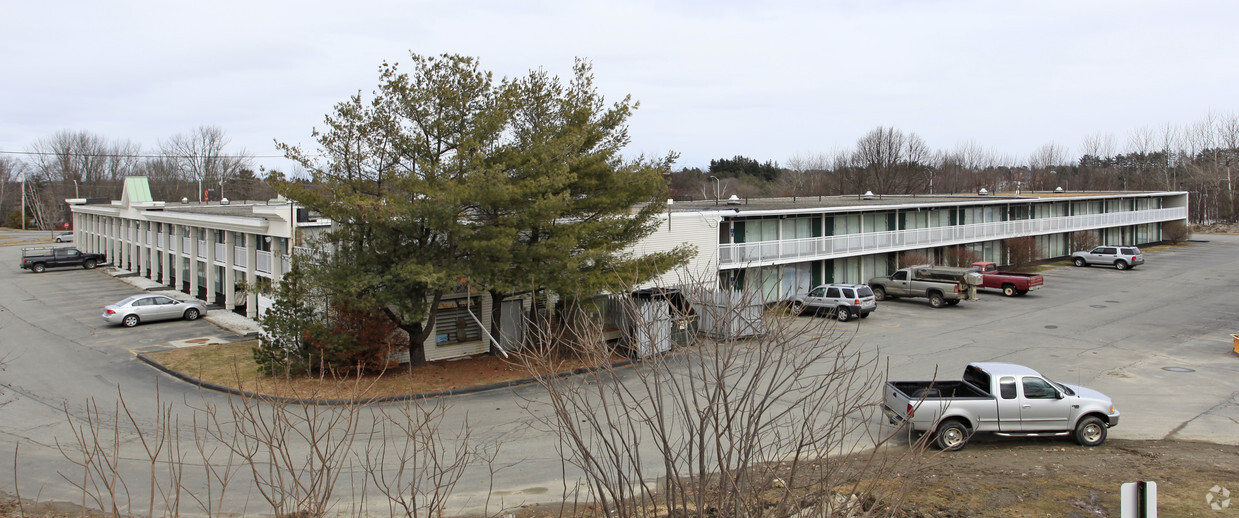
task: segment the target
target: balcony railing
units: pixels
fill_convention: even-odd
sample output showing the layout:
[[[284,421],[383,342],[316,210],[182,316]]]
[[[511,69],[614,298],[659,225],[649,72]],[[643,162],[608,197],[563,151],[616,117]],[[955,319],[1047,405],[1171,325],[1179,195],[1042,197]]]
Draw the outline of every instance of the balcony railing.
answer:
[[[831,236],[745,243],[719,244],[719,268],[763,266],[852,256],[1020,237],[1168,221],[1187,218],[1187,209],[1182,207],[1173,208],[1022,220]]]

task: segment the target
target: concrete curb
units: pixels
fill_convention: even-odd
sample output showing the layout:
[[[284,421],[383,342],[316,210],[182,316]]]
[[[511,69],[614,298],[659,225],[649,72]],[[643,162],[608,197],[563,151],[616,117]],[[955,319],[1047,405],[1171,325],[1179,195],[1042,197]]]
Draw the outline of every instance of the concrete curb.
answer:
[[[291,398],[255,393],[200,380],[176,370],[171,369],[152,359],[144,353],[137,353],[137,359],[164,373],[201,388],[271,403],[334,406],[379,404],[469,394],[535,383],[539,378],[526,378],[504,382],[416,394],[355,399],[319,399]],[[561,378],[592,373],[601,369],[600,367],[577,369],[556,374],[554,378]],[[612,368],[626,367],[634,364],[632,359],[611,364]]]

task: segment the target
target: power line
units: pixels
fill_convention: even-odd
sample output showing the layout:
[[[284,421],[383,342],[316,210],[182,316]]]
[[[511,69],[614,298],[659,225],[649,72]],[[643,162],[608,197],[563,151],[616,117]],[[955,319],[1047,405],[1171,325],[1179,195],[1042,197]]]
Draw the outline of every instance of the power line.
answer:
[[[12,151],[8,151],[0,150],[0,154],[5,155],[42,156],[98,157],[107,158],[174,158],[185,157],[189,155],[145,154],[103,153],[90,153],[72,152],[68,153],[54,152]],[[220,158],[288,158],[283,155],[212,155],[213,157]],[[321,155],[310,155],[313,157],[317,157]]]

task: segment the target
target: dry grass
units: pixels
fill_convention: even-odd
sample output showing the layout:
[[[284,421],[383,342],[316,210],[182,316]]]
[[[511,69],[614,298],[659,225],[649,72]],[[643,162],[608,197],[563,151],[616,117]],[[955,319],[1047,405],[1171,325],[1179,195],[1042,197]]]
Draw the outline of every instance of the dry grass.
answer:
[[[261,375],[252,356],[252,349],[259,344],[255,339],[240,342],[199,346],[148,353],[147,357],[165,367],[204,382],[253,393],[287,398],[330,399],[385,398],[463,389],[483,385],[528,380],[532,375],[514,358],[506,359],[488,354],[446,361],[433,362],[421,367],[399,366],[385,372],[356,377],[271,377]],[[592,366],[573,360],[564,360],[556,364],[555,372],[567,372]],[[616,357],[612,361],[619,361],[624,358]]]

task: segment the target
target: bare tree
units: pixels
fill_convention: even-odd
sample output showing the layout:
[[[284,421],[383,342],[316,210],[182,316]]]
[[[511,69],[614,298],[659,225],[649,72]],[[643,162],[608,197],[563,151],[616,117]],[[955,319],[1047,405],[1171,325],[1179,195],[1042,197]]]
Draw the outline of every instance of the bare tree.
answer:
[[[753,320],[752,293],[738,299],[724,293],[688,290],[692,308],[669,309],[672,321],[685,322],[741,323],[736,330],[705,337],[686,334],[687,345],[667,354],[648,354],[630,369],[616,368],[611,361],[621,349],[604,345],[598,325],[580,324],[570,335],[581,339],[527,356],[527,368],[536,373],[552,372],[560,355],[571,355],[597,366],[592,376],[569,378],[541,375],[537,379],[549,398],[546,409],[531,400],[530,413],[560,439],[563,461],[582,473],[586,495],[566,486],[563,512],[579,511],[573,500],[592,505],[604,516],[629,517],[678,516],[809,516],[888,514],[898,505],[875,492],[869,483],[890,474],[893,466],[911,467],[872,452],[891,437],[868,427],[881,412],[873,403],[881,378],[873,357],[850,345],[855,330],[825,319],[793,318],[769,312]],[[645,306],[621,299],[629,346],[638,351],[665,335],[655,320],[642,318],[664,310],[659,306]]]
[[[854,185],[869,185],[873,187],[857,188],[862,192],[867,189],[879,193],[900,194],[922,191],[927,188],[928,178],[926,171],[931,154],[925,142],[915,133],[906,134],[895,128],[878,127],[859,139],[852,157],[856,169],[851,176]]]
[[[225,150],[231,141],[220,128],[212,126],[201,126],[188,135],[176,134],[167,141],[160,143],[160,148],[165,156],[176,164],[181,177],[197,183],[198,201],[203,201],[204,189],[220,187],[226,182],[236,177],[240,170],[249,166],[251,157],[244,149],[230,153]]]

